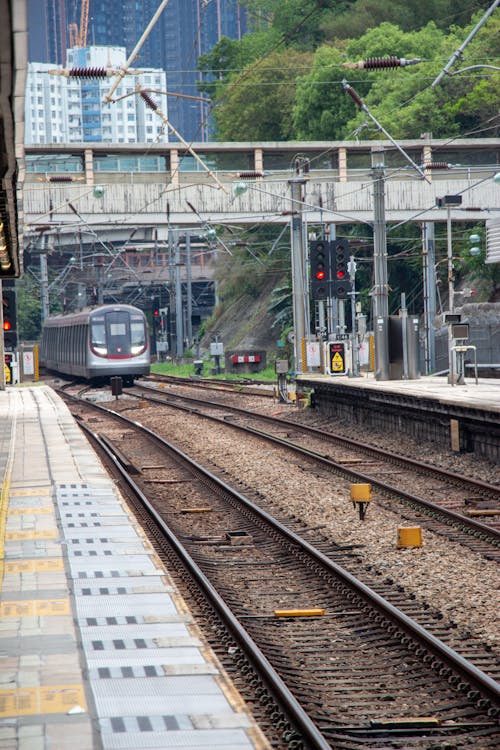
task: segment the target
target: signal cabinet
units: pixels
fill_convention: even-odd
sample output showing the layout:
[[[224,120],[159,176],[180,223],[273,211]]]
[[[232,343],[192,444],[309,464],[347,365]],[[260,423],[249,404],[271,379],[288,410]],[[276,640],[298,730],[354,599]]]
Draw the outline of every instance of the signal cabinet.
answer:
[[[349,342],[347,341],[339,341],[327,342],[325,345],[325,363],[327,373],[331,375],[346,375],[349,369],[350,351]]]

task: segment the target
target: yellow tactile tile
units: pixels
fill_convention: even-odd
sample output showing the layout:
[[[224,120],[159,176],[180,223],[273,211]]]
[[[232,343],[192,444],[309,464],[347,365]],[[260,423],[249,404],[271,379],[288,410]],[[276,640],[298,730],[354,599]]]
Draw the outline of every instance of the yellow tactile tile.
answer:
[[[16,600],[0,602],[0,618],[17,617],[55,616],[68,615],[71,611],[69,599],[49,599],[45,600]]]
[[[11,689],[7,690],[0,690],[0,718],[28,715],[67,713],[73,708],[86,711],[86,704],[83,685],[68,685]]]

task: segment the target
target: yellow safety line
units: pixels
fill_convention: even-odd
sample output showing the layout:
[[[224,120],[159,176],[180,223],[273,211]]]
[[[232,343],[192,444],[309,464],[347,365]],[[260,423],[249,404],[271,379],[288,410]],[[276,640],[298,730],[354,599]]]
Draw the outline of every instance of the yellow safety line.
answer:
[[[12,420],[12,428],[10,437],[9,452],[6,464],[4,476],[2,480],[2,487],[0,497],[0,593],[2,592],[4,575],[5,545],[5,539],[7,520],[7,515],[9,500],[10,479],[11,477],[14,454],[14,448],[17,420],[15,415]]]

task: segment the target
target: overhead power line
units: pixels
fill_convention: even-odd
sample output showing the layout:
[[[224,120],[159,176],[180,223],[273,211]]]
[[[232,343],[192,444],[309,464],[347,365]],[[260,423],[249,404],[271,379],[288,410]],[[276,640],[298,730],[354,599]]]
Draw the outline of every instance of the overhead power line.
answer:
[[[467,46],[494,11],[500,4],[500,0],[495,0],[462,44],[453,54],[450,59],[441,72],[433,82],[430,87],[434,87],[440,83],[444,76],[448,74],[450,70],[457,60],[462,56],[463,52]]]

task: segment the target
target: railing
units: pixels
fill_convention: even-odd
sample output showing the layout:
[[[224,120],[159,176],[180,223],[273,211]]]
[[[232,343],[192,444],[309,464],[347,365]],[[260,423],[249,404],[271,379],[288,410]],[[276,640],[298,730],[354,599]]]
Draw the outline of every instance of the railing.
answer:
[[[500,138],[448,141],[425,138],[418,141],[402,141],[401,145],[417,164],[439,166],[425,169],[427,179],[423,180],[418,173],[388,141],[192,144],[207,170],[178,144],[52,144],[26,147],[23,207],[28,232],[36,224],[57,223],[69,231],[69,217],[75,218],[69,203],[94,226],[102,225],[104,231],[111,232],[123,226],[163,226],[168,214],[172,223],[193,226],[203,221],[222,222],[228,219],[251,224],[257,220],[285,223],[297,206],[292,203],[289,181],[300,171],[306,180],[303,210],[307,221],[344,223],[369,222],[373,219],[372,152],[384,150],[385,172],[385,208],[387,221],[445,221],[447,210],[436,208],[436,198],[448,194],[463,195],[462,205],[451,212],[454,221],[480,221],[495,215],[500,208],[499,189],[490,178],[500,170]],[[243,179],[248,188],[245,194],[236,196],[233,188]],[[105,187],[99,196],[93,191],[96,185]]]

